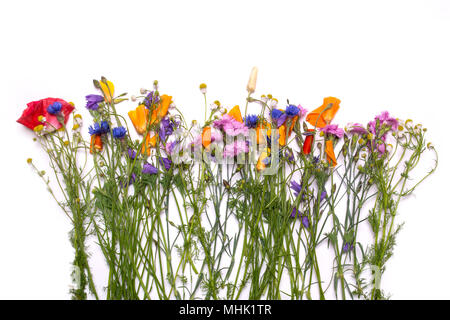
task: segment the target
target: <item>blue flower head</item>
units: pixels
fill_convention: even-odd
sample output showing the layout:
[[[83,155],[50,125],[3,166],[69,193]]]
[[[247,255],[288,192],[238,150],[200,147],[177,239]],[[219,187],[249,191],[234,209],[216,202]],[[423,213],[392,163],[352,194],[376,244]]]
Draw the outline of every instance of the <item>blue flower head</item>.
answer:
[[[258,116],[254,115],[247,115],[249,116],[245,117],[245,125],[249,128],[255,128],[257,126],[258,120]]]
[[[298,115],[298,114],[300,110],[297,106],[293,105],[289,105],[289,107],[288,105],[286,109],[286,113],[289,117],[293,117],[297,115]]]
[[[56,115],[57,114],[61,111],[62,105],[60,102],[53,102],[55,103],[51,104],[47,107],[47,111],[48,113]]]
[[[98,123],[94,123],[93,126],[89,126],[88,130],[90,135],[95,135],[93,134],[97,135],[101,134],[101,128],[99,124]]]
[[[283,115],[283,111],[282,111],[278,109],[273,109],[271,114],[273,119],[277,119],[281,117]]]
[[[109,125],[107,121],[102,121],[100,127],[100,132],[101,134],[105,134],[109,132],[110,130],[110,129]]]
[[[117,139],[122,139],[126,135],[127,131],[124,127],[115,127],[117,128],[113,128],[113,137]]]

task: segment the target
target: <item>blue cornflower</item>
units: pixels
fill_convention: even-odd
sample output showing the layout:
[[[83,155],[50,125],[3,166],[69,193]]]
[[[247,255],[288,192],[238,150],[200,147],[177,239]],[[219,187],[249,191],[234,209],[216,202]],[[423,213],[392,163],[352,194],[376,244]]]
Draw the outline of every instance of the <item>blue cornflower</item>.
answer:
[[[245,117],[245,125],[249,128],[255,128],[257,126],[258,120],[258,116],[254,115],[247,115],[249,116]]]
[[[117,139],[121,139],[124,138],[127,132],[127,130],[123,127],[115,127],[117,128],[113,128],[113,137]]]
[[[273,109],[271,114],[273,119],[277,119],[281,117],[283,115],[283,111],[282,111],[278,109]]]
[[[108,122],[106,121],[102,121],[100,127],[100,133],[105,134],[105,133],[109,133],[110,131],[110,127]]]
[[[111,130],[107,121],[102,121],[101,124],[97,123],[94,123],[92,127],[91,125],[88,130],[90,135],[99,135],[107,133]]]
[[[293,105],[289,105],[288,107],[287,105],[286,112],[287,116],[292,117],[297,116],[300,110],[297,106]]]
[[[48,113],[56,115],[57,114],[61,111],[62,105],[61,103],[56,101],[52,104],[51,104],[47,107],[47,111]]]
[[[89,134],[92,135],[100,135],[101,133],[101,128],[99,124],[98,123],[94,123],[93,126],[89,126],[88,131],[89,129]]]

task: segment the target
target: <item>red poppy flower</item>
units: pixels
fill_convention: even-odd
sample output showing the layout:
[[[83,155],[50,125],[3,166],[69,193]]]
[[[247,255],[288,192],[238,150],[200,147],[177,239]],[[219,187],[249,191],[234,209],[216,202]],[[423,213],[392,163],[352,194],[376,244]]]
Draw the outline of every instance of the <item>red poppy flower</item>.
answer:
[[[307,135],[304,142],[303,147],[303,153],[306,155],[310,153],[311,151],[312,145],[314,138],[314,134],[310,134],[312,135]],[[313,129],[308,129],[308,132],[312,132],[315,130]]]
[[[22,124],[28,128],[32,130],[39,125],[44,125],[46,132],[50,132],[55,130],[61,128],[62,126],[58,119],[58,115],[50,114],[47,110],[48,106],[58,101],[62,105],[60,115],[64,117],[64,123],[67,124],[70,114],[74,109],[73,105],[61,99],[57,98],[47,98],[38,101],[34,101],[27,104],[27,108],[23,112],[21,117],[16,121]],[[40,122],[38,118],[42,115],[46,119],[45,123]]]

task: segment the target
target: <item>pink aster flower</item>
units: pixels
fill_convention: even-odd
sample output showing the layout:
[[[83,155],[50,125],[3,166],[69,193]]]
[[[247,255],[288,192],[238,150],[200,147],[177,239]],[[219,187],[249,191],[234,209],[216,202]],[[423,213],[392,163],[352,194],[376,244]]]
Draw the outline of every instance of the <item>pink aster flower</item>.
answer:
[[[325,126],[325,127],[318,129],[321,131],[326,134],[330,134],[334,135],[339,138],[342,138],[344,135],[344,130],[338,127],[338,125],[332,124],[328,125]]]
[[[224,149],[223,156],[226,157],[232,157],[240,154],[244,152],[245,153],[247,153],[249,150],[247,143],[244,141],[235,141],[234,143],[226,145]]]
[[[301,120],[305,117],[308,112],[309,111],[305,108],[304,108],[300,105],[298,105],[299,110],[300,110],[298,114],[299,118],[299,120]]]
[[[245,124],[238,121],[234,119],[234,118],[227,114],[225,114],[222,118],[222,119],[214,121],[214,127],[219,129],[223,129],[227,135],[234,136],[236,136],[240,134],[247,135],[248,131],[248,129],[245,125]]]

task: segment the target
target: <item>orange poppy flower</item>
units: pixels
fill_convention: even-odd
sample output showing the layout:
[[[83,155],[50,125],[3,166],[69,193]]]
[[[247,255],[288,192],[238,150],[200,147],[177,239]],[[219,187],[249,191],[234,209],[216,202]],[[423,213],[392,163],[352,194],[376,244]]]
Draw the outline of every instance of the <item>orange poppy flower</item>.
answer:
[[[327,161],[331,163],[333,167],[337,165],[337,161],[336,160],[334,151],[333,144],[332,140],[327,140],[325,143],[325,152],[327,156]]]
[[[98,152],[102,150],[103,148],[103,144],[101,139],[101,135],[94,134],[91,136],[90,149],[90,153],[93,154],[94,152]]]
[[[156,146],[158,135],[159,134],[156,134],[152,136],[150,136],[150,133],[148,133],[145,138],[145,140],[142,146],[141,152],[143,153],[141,154],[145,154],[149,157],[150,153],[151,148],[155,148]]]
[[[324,127],[331,122],[335,115],[339,109],[340,100],[336,98],[332,97],[324,98],[324,103],[318,108],[312,111],[307,115],[306,120],[308,122],[312,125],[319,128],[323,128]]]
[[[141,104],[134,110],[129,110],[128,114],[137,132],[141,135],[145,134],[145,133],[147,129],[147,122],[149,110],[144,106],[146,105]]]
[[[256,136],[257,144],[260,144],[267,141],[266,138],[266,136],[271,136],[271,124],[266,121],[264,121],[264,123],[259,124],[256,128]],[[263,131],[266,130],[266,134],[264,136]]]
[[[168,112],[169,107],[172,102],[172,96],[164,95],[163,95],[159,98],[161,99],[159,103],[156,108],[152,111],[152,114],[150,123],[152,124],[161,120]]]
[[[209,148],[209,146],[211,143],[211,128],[209,127],[204,127],[202,133],[202,144],[204,148]]]
[[[266,160],[269,154],[269,149],[267,148],[265,148],[260,155],[257,162],[256,168],[259,172],[260,171],[266,168],[266,164],[264,162],[265,158]]]
[[[293,130],[295,124],[298,119],[298,116],[296,116],[292,118],[288,131],[287,128],[287,119],[285,123],[284,123],[278,128],[280,137],[279,140],[280,147],[286,145],[286,142]]]
[[[235,120],[240,122],[243,123],[243,120],[242,115],[240,109],[238,105],[235,105],[228,113],[228,115],[234,118]]]

